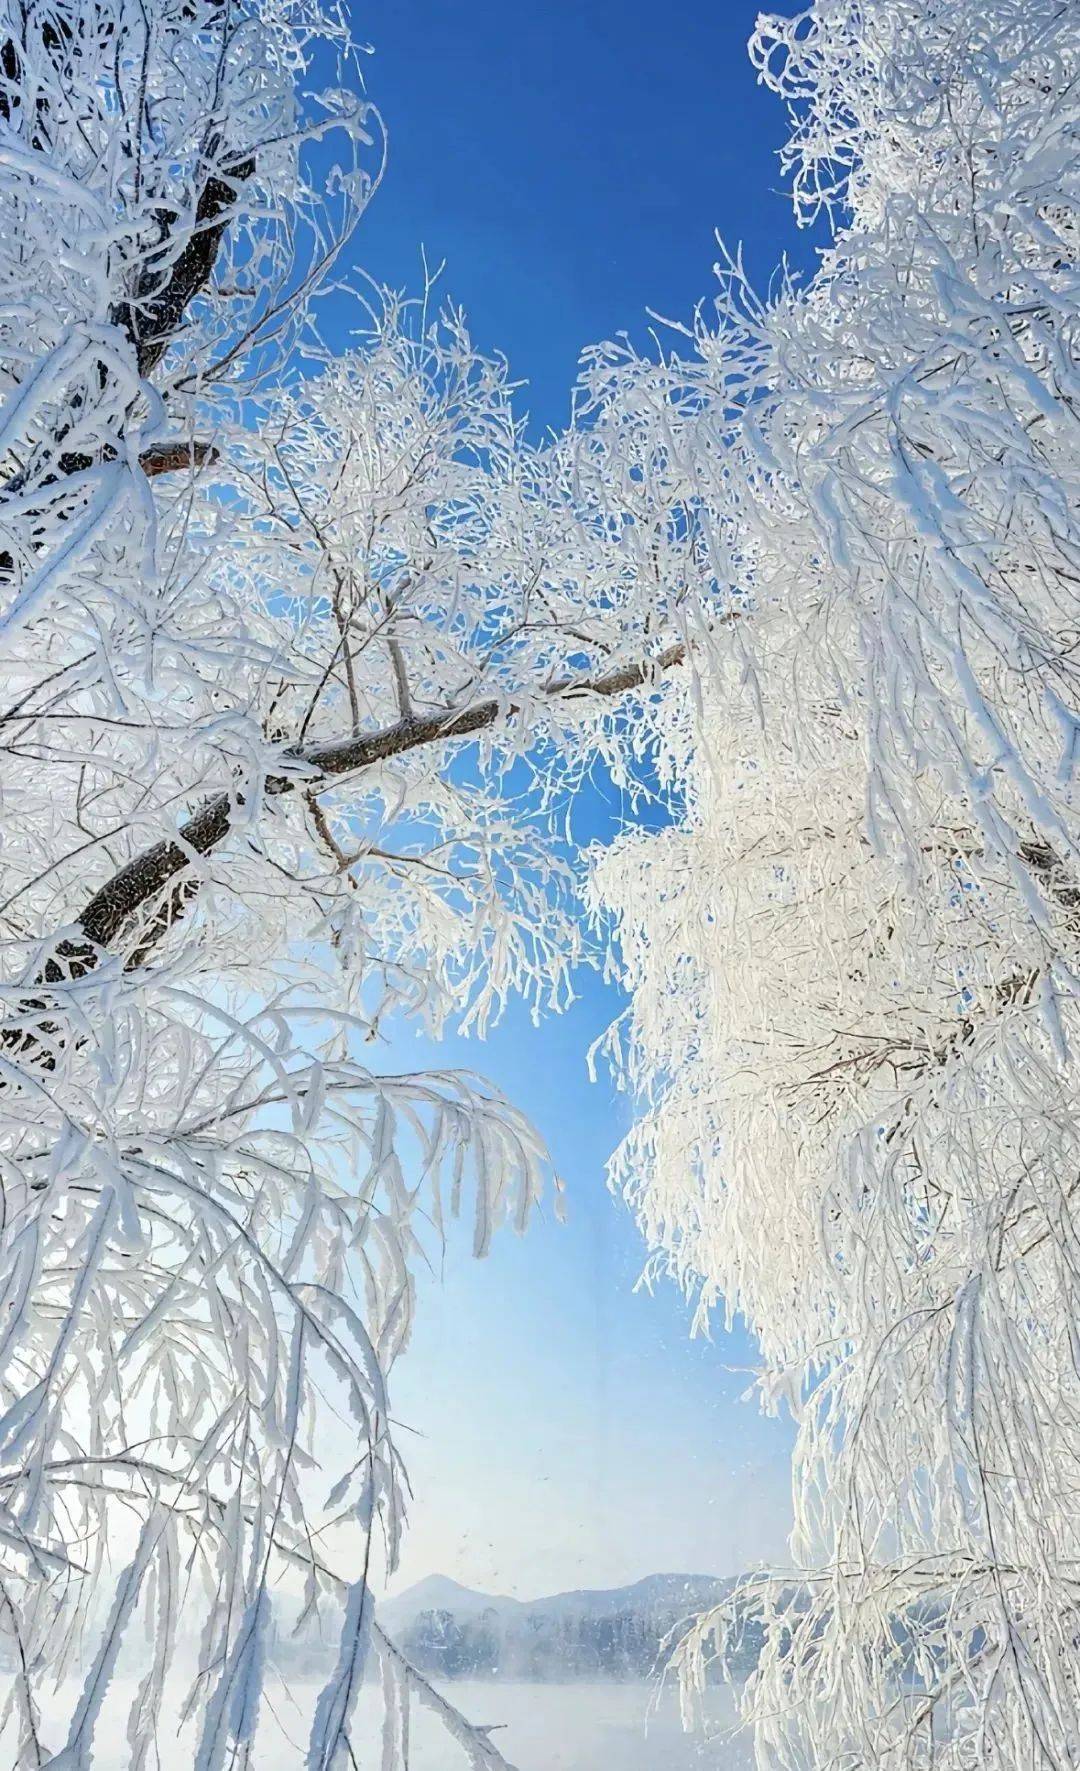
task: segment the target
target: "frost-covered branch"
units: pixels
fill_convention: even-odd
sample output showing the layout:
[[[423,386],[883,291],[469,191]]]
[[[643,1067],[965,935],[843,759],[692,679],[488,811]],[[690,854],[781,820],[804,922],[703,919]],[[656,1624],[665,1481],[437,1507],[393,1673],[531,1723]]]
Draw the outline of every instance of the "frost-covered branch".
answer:
[[[668,359],[643,361],[623,346],[594,354],[589,384],[601,425],[679,466],[667,583],[717,583],[740,618],[704,635],[700,705],[668,703],[667,769],[686,794],[685,816],[657,835],[630,835],[597,865],[597,909],[615,916],[633,1002],[610,1047],[641,1111],[613,1167],[654,1252],[694,1296],[702,1322],[715,1306],[743,1314],[761,1341],[763,1399],[796,1419],[794,1573],[757,1583],[683,1645],[681,1666],[693,1686],[731,1628],[757,1613],[767,1644],[744,1698],[762,1764],[799,1771],[809,1763],[908,1771],[1074,1765],[1080,1736],[1074,1478],[1080,1440],[1077,1368],[1080,976],[1077,621],[1080,556],[1077,367],[1080,49],[1074,9],[1052,0],[817,0],[797,18],[763,17],[750,47],[761,77],[790,103],[793,133],[785,157],[801,219],[831,218],[832,240],[813,279],[757,300],[736,258],[722,258],[718,324],[702,312]]]
[[[66,940],[57,946],[48,977],[55,983],[63,973],[82,977],[97,961],[99,950],[110,948],[129,920],[191,866],[193,857],[207,855],[227,837],[238,806],[231,796],[222,792],[180,828],[176,842],[163,842],[130,862],[98,890],[76,921],[83,940]],[[273,796],[301,787],[309,796],[341,775],[350,775],[423,746],[472,736],[522,711],[489,699],[463,709],[421,718],[410,714],[381,731],[282,751],[277,765],[283,772],[266,775],[263,791]],[[544,696],[572,699],[613,698],[646,685],[656,673],[684,660],[685,649],[680,641],[662,651],[653,662],[629,664],[597,677],[566,678],[544,686]],[[197,878],[179,884],[169,917],[155,919],[153,939],[159,939],[179,909],[198,888]],[[151,941],[144,930],[136,953],[140,964],[146,959]]]
[[[565,800],[599,763],[632,791],[649,792],[656,715],[686,650],[694,597],[656,575],[667,513],[642,504],[636,527],[610,524],[611,440],[586,423],[537,448],[525,439],[505,364],[477,351],[457,310],[340,281],[341,252],[382,171],[378,121],[362,92],[345,17],[310,0],[55,0],[45,11],[0,3],[0,790],[0,1627],[18,1667],[0,1737],[26,1763],[89,1766],[139,1654],[128,1725],[132,1766],[152,1764],[190,1631],[201,1640],[179,1748],[203,1771],[259,1760],[265,1668],[284,1622],[328,1611],[338,1648],[306,1722],[310,1765],[348,1765],[350,1714],[372,1641],[384,1667],[386,1767],[406,1761],[409,1701],[434,1706],[465,1762],[495,1768],[500,1757],[377,1636],[369,1596],[398,1557],[408,1487],[392,1429],[391,1375],[412,1331],[416,1265],[436,1252],[452,1218],[467,1218],[478,1257],[502,1225],[524,1230],[547,1174],[544,1150],[513,1108],[473,1075],[381,1075],[372,1060],[388,1022],[484,1029],[511,995],[557,1009],[589,949],[565,827]],[[350,304],[352,349],[337,354],[319,334],[320,299]],[[77,1670],[82,1697],[52,1695]],[[317,1537],[344,1583],[324,1577]]]

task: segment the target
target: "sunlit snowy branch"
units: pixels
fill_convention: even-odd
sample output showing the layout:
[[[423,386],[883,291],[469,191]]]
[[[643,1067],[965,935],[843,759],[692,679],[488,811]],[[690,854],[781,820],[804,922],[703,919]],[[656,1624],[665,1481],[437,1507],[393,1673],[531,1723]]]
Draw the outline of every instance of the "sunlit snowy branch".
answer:
[[[389,1376],[412,1331],[416,1267],[438,1249],[450,1217],[468,1217],[477,1256],[503,1223],[523,1230],[544,1183],[545,1153],[513,1108],[475,1076],[381,1074],[372,1053],[394,1015],[482,1030],[512,994],[539,1008],[565,1004],[587,943],[558,814],[567,794],[603,761],[626,783],[652,747],[663,674],[687,654],[687,600],[643,569],[637,538],[609,520],[604,439],[584,427],[537,448],[525,442],[505,364],[477,352],[457,311],[339,281],[340,254],[381,173],[381,128],[361,89],[345,15],[307,0],[56,0],[42,7],[0,3],[0,793],[0,1634],[15,1666],[2,1738],[27,1765],[87,1766],[126,1697],[131,1764],[150,1765],[167,1730],[199,1771],[258,1763],[267,1665],[283,1627],[323,1614],[339,1640],[306,1726],[310,1766],[352,1763],[351,1718],[371,1646],[384,1665],[384,1765],[405,1764],[410,1701],[435,1709],[463,1762],[495,1769],[500,1755],[397,1654],[371,1621],[371,1592],[397,1559],[408,1489],[393,1433]],[[319,337],[319,302],[331,288],[350,313],[354,348],[336,356]],[[195,1677],[182,1704],[175,1685],[198,1630]]]
[[[699,706],[670,701],[667,767],[685,788],[685,817],[671,830],[626,838],[597,868],[597,906],[616,918],[633,1005],[609,1044],[642,1110],[612,1172],[638,1212],[651,1249],[708,1312],[742,1312],[761,1341],[763,1398],[796,1417],[794,1575],[755,1583],[684,1643],[680,1661],[693,1687],[728,1626],[760,1612],[767,1646],[744,1697],[762,1768],[1073,1767],[1080,1739],[1075,1478],[1080,1441],[1077,1341],[1080,804],[1076,784],[1078,586],[1077,371],[1080,43],[1075,8],[1052,0],[817,0],[799,18],[762,18],[750,49],[763,78],[792,106],[788,166],[801,219],[832,218],[832,241],[813,280],[758,301],[733,258],[721,259],[719,321],[701,314],[667,361],[640,360],[623,346],[594,354],[588,385],[602,425],[651,436],[654,454],[695,486],[699,554],[739,618],[712,624]]]

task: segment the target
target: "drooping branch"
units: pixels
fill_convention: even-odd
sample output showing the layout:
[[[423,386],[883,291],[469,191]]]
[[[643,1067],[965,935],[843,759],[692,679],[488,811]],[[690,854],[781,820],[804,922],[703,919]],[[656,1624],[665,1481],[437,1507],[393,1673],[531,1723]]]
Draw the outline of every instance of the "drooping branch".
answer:
[[[1029,1006],[1036,1000],[1045,971],[1041,965],[1019,967],[997,983],[990,994],[989,1013],[964,1015],[945,1039],[907,1066],[925,1074],[942,1069],[972,1043],[993,1015],[1016,1005]],[[1066,914],[1066,929],[1074,936],[1080,934],[1080,888],[1065,864],[1049,843],[1031,840],[1019,844],[1019,857],[1031,870],[1046,896]]]
[[[182,1504],[187,1492],[183,1474],[130,1452],[106,1458],[91,1455],[52,1460],[49,1466],[50,1478],[57,1487],[119,1495],[134,1491],[151,1492],[176,1518],[187,1518]],[[441,1694],[374,1617],[371,1628],[371,1640],[380,1658],[391,1659],[412,1694],[437,1716],[466,1753],[471,1771],[515,1771],[489,1739],[496,1725],[473,1724]],[[344,1601],[348,1596],[351,1584],[316,1553],[312,1540],[289,1532],[279,1516],[271,1522],[266,1536],[274,1555],[291,1567],[316,1580]],[[199,1508],[199,1526],[220,1535],[226,1531],[230,1507],[221,1495],[201,1484],[192,1497]],[[113,1487],[107,1479],[117,1474],[132,1478],[132,1489]],[[246,1524],[255,1523],[252,1509],[243,1510]]]
[[[864,1081],[878,1071],[889,1069],[896,1078],[910,1079],[912,1089],[932,1080],[972,1048],[983,1033],[992,1028],[998,1016],[1012,1007],[1029,1008],[1037,1003],[1047,967],[1042,963],[1019,965],[988,988],[978,1003],[956,1016],[942,1037],[916,1040],[903,1032],[888,1040],[881,1039],[839,1057],[823,1069],[809,1074],[800,1084],[800,1089],[819,1088],[840,1082]],[[1074,939],[1080,937],[1080,887],[1061,857],[1048,842],[1031,840],[1018,844],[1018,857],[1029,869],[1048,900],[1065,913],[1065,929]],[[902,1134],[916,1103],[911,1093],[904,1099],[902,1115],[885,1132],[885,1142],[892,1145]],[[967,861],[978,851],[968,848],[962,857]]]

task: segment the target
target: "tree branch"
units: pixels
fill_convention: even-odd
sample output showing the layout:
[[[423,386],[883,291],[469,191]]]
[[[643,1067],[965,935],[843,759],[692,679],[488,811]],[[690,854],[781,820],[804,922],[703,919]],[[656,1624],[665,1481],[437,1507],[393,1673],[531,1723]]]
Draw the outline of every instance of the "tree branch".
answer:
[[[215,462],[218,458],[218,450],[211,444],[202,440],[185,441],[180,439],[153,445],[140,455],[139,464],[144,474],[151,478],[175,472],[198,468]]]
[[[224,234],[230,222],[238,188],[255,173],[255,155],[248,155],[208,178],[197,199],[193,230],[174,261],[163,286],[158,289],[159,265],[149,264],[142,270],[135,298],[122,304],[113,317],[135,343],[140,376],[147,376],[161,361],[191,302],[209,281]]]
[[[243,795],[215,794],[180,829],[176,839],[162,841],[127,863],[92,897],[77,920],[82,939],[61,941],[47,965],[44,981],[54,983],[87,974],[140,909],[158,898],[174,880],[177,884],[144,933],[129,965],[140,964],[199,889],[200,879],[192,870],[193,861],[214,851],[228,835]],[[280,752],[284,772],[267,775],[265,793],[276,796],[301,788],[308,789],[437,742],[472,736],[494,725],[501,713],[511,718],[521,709],[489,698],[459,710],[425,716],[410,714],[380,730]],[[596,678],[566,678],[550,687],[547,694],[554,699],[613,698],[643,685],[654,674],[684,661],[685,646],[675,643],[652,660],[624,665]]]

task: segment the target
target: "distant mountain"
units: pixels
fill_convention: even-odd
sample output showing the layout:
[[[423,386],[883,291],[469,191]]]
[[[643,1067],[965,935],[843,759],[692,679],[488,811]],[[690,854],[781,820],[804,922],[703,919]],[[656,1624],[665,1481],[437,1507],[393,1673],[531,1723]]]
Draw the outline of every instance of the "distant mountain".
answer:
[[[614,1589],[585,1589],[568,1591],[546,1599],[529,1602],[530,1606],[542,1608],[545,1613],[582,1615],[598,1617],[619,1613],[628,1609],[649,1613],[674,1609],[681,1616],[693,1615],[717,1603],[731,1591],[736,1582],[711,1576],[657,1573],[626,1586]]]
[[[656,1574],[620,1589],[570,1591],[530,1602],[476,1592],[440,1575],[431,1576],[379,1607],[379,1619],[414,1665],[433,1676],[553,1680],[576,1678],[638,1679],[655,1671],[668,1636],[693,1617],[728,1597],[736,1582],[702,1575]],[[748,1672],[760,1653],[760,1634],[749,1629],[739,1657]]]
[[[508,1613],[522,1609],[522,1602],[507,1596],[491,1595],[472,1590],[442,1574],[431,1574],[396,1597],[381,1603],[378,1608],[379,1621],[390,1635],[397,1637],[414,1622],[418,1615],[429,1610],[447,1610],[460,1619],[475,1617],[492,1606]]]

